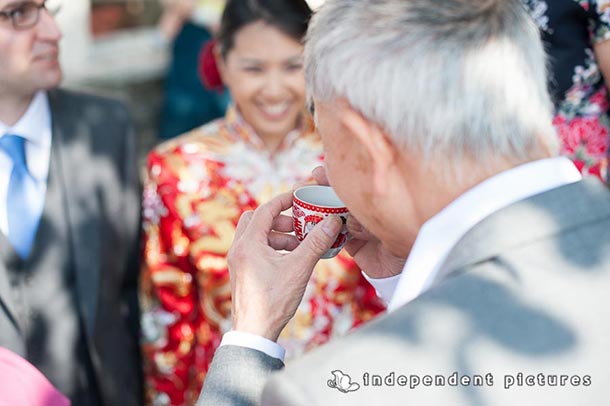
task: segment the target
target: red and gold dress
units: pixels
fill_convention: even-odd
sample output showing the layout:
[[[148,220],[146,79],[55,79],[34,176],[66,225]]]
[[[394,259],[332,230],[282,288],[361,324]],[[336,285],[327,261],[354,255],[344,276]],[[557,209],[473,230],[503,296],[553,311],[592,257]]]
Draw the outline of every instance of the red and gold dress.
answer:
[[[294,183],[309,179],[312,169],[322,162],[322,143],[309,124],[305,131],[295,131],[287,136],[276,152],[269,154],[261,140],[241,118],[235,109],[230,109],[225,117],[161,145],[149,154],[144,190],[144,243],[141,291],[143,346],[148,405],[194,405],[211,361],[224,333],[230,329],[230,287],[226,258],[241,212],[254,209],[277,194],[290,190]],[[314,272],[296,316],[281,335],[279,342],[287,351],[287,360],[350,330],[384,310],[372,287],[363,279],[359,270],[346,254],[341,253],[337,258],[320,261]]]

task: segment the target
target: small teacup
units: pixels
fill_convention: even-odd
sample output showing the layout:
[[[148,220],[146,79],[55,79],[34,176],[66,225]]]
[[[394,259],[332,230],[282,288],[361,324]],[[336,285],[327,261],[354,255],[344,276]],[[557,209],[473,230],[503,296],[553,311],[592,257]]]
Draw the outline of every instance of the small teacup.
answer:
[[[333,245],[321,258],[326,259],[335,257],[342,249],[348,239],[348,233],[346,225],[347,217],[349,213],[347,208],[343,202],[339,199],[332,188],[328,186],[312,185],[308,185],[299,188],[293,192],[293,215],[295,235],[299,241],[303,241],[312,228],[326,217],[331,215],[338,216],[342,219],[343,223],[342,229]]]

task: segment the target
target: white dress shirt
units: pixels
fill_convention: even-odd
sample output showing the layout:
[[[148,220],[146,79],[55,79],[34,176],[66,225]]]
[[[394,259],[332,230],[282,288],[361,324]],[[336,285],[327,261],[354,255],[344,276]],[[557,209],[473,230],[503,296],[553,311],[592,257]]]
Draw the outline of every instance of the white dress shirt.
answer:
[[[10,134],[21,136],[26,140],[25,144],[26,162],[29,172],[37,183],[38,204],[43,205],[46,190],[51,150],[51,143],[52,137],[50,108],[46,92],[40,90],[33,98],[27,110],[17,123],[10,127],[0,121],[0,137]],[[7,192],[14,161],[0,148],[0,231],[8,237]]]
[[[500,173],[482,182],[460,196],[441,211],[424,223],[418,235],[401,274],[390,278],[378,279],[366,278],[375,288],[379,296],[389,305],[388,311],[392,311],[416,298],[428,289],[436,274],[452,249],[464,235],[478,223],[495,212],[516,202],[546,191],[581,180],[580,173],[569,159],[561,157],[531,162]],[[283,348],[276,343],[259,336],[257,341],[239,332],[227,332],[223,338],[221,345],[237,345],[262,351],[268,355],[283,360]]]

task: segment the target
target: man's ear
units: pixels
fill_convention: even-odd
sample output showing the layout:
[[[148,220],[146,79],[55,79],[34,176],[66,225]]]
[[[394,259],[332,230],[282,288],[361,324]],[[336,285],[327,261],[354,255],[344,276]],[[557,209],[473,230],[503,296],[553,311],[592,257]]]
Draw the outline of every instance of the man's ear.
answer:
[[[367,119],[359,112],[348,105],[344,107],[341,118],[341,124],[351,133],[353,141],[358,143],[365,156],[369,163],[368,167],[372,171],[373,187],[373,192],[378,195],[384,195],[390,188],[388,182],[390,169],[394,164],[396,148],[391,140],[381,128]]]

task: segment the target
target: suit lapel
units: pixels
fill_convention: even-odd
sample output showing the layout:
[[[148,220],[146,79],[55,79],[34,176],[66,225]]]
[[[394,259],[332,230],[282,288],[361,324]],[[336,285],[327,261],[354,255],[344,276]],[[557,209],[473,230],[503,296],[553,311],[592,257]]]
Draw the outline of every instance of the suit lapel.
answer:
[[[101,236],[97,213],[99,213],[99,202],[96,198],[95,184],[87,179],[92,173],[93,160],[90,151],[92,132],[82,117],[74,117],[65,102],[67,96],[60,91],[51,91],[49,96],[52,118],[53,139],[52,146],[52,154],[58,161],[58,182],[61,186],[69,230],[70,249],[77,283],[77,297],[87,333],[92,336],[94,330],[99,291],[100,265],[100,252]]]
[[[19,318],[19,314],[13,300],[8,274],[6,266],[13,267],[19,266],[22,261],[21,259],[11,245],[11,244],[7,237],[2,233],[0,233],[0,310],[5,311],[13,324],[22,334],[24,331]]]
[[[601,219],[610,217],[610,192],[596,179],[586,179],[581,181],[560,187],[534,196],[500,210],[473,227],[456,245],[452,250],[433,281],[434,286],[451,274],[500,255],[503,251],[558,234]]]

